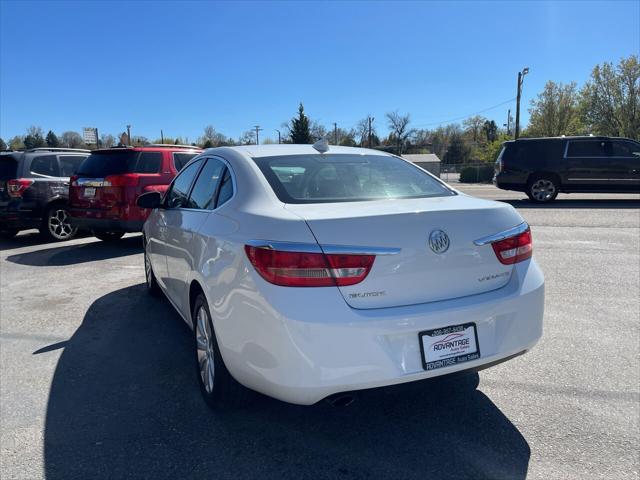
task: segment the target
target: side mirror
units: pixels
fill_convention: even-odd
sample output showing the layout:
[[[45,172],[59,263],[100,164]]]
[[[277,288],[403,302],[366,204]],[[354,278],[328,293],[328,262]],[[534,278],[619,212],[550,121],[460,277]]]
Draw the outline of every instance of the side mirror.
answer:
[[[137,206],[141,208],[150,209],[154,209],[160,207],[162,203],[162,196],[160,192],[155,191],[151,191],[143,194],[138,197],[136,201]]]

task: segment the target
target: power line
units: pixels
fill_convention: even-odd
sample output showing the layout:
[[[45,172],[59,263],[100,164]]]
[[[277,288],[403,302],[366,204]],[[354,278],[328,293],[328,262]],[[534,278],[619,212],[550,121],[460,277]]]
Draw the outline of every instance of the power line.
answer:
[[[446,120],[418,125],[418,127],[422,127],[442,124],[445,123],[450,123],[465,119],[475,115],[477,115],[499,107],[510,103],[516,100],[516,97],[513,98],[487,108],[478,111],[470,114]]]

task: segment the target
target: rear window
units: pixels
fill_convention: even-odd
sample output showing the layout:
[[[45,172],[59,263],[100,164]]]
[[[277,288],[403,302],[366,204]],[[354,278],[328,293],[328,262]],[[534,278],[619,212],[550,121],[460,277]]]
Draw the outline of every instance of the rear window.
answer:
[[[162,153],[158,152],[140,152],[128,150],[123,151],[108,151],[92,153],[80,166],[77,173],[79,175],[94,178],[102,178],[109,175],[131,173],[159,173],[162,161]]]
[[[176,171],[180,171],[189,161],[197,155],[196,153],[179,153],[175,152],[177,153],[173,153],[173,160]]]
[[[608,155],[608,142],[596,140],[597,141],[573,141],[568,143],[567,157],[603,157]]]
[[[60,173],[61,177],[69,177],[77,172],[79,167],[82,162],[86,157],[77,155],[59,155]]]
[[[16,178],[17,166],[17,162],[12,156],[0,156],[0,180],[4,181]]]
[[[56,155],[47,155],[45,156],[39,156],[32,159],[30,169],[31,174],[42,176],[51,177],[59,177],[59,170],[58,161]]]
[[[385,199],[420,198],[456,195],[453,191],[420,169],[396,157],[372,155],[302,155],[258,158],[254,160],[281,201],[285,203],[320,203],[362,201]]]

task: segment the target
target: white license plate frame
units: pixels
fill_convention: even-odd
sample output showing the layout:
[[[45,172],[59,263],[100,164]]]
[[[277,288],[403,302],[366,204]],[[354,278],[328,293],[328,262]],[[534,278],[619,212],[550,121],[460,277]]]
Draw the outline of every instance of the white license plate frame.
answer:
[[[95,197],[96,189],[95,187],[85,187],[83,192],[83,196],[86,198],[91,198]]]

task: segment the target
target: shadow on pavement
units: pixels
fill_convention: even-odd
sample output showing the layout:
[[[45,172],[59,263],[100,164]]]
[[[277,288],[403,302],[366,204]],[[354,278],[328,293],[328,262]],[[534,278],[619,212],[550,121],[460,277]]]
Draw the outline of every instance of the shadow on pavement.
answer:
[[[136,254],[142,252],[142,242],[140,236],[131,236],[112,243],[99,241],[77,245],[78,244],[68,245],[61,244],[53,248],[48,248],[26,253],[12,255],[7,257],[7,261],[18,264],[33,266],[65,266],[108,259]]]
[[[346,478],[494,478],[525,479],[530,455],[529,445],[516,428],[484,394],[477,390],[477,373],[453,381],[426,382],[364,392],[359,401],[347,408],[334,408],[323,402],[311,407],[290,405],[257,395],[252,405],[236,410],[213,412],[204,405],[197,386],[191,346],[191,332],[166,301],[149,297],[141,284],[107,294],[92,304],[78,330],[67,343],[56,367],[48,402],[45,435],[45,472],[48,479],[95,478]]]
[[[534,209],[538,208],[547,209],[636,209],[640,208],[640,198],[636,200],[632,199],[595,199],[591,200],[579,199],[557,199],[549,203],[540,204],[532,202],[527,199],[511,200],[497,199],[500,201],[511,204],[513,207],[525,209],[529,208]]]
[[[21,232],[15,237],[8,239],[4,238],[0,238],[0,251],[20,248],[32,246],[44,245],[48,244],[53,245],[68,245],[66,241],[60,242],[51,241],[40,235],[37,230],[29,230]],[[89,232],[79,232],[75,238],[85,238],[91,236]]]

